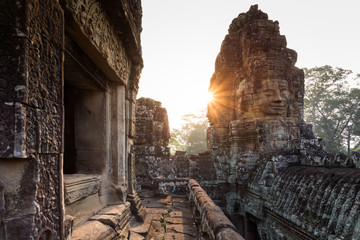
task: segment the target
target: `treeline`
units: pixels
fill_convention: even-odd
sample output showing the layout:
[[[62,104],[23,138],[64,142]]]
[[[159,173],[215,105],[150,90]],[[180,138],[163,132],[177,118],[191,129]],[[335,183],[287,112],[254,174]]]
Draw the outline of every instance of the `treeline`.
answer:
[[[324,66],[304,69],[305,77],[304,115],[305,121],[312,124],[313,130],[316,136],[323,139],[328,150],[334,152],[343,152],[349,154],[353,151],[360,151],[360,89],[358,88],[360,74],[353,76],[352,71],[336,67],[326,65]]]
[[[182,119],[184,122],[183,126],[179,129],[172,129],[171,134],[171,138],[169,144],[169,146],[173,154],[176,151],[186,151],[187,154],[195,154],[207,151],[207,146],[206,135],[208,126],[208,122],[206,117],[205,110],[197,114],[189,114],[185,115]]]

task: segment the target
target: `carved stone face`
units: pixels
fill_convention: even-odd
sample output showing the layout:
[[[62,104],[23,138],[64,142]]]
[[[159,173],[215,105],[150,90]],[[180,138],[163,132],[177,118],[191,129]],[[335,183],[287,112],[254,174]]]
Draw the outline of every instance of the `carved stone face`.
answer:
[[[290,104],[290,100],[291,96],[289,90],[288,82],[285,80],[270,79],[265,79],[260,82],[260,87],[255,88],[250,86],[243,83],[239,86],[238,105],[239,110],[238,119],[242,118],[245,119],[257,119],[267,117],[286,117],[288,108]]]
[[[286,116],[286,112],[289,104],[290,98],[290,94],[288,84],[286,80],[264,80],[261,85],[261,89],[257,89],[253,96],[254,102],[254,108],[258,110],[257,117],[276,116]]]

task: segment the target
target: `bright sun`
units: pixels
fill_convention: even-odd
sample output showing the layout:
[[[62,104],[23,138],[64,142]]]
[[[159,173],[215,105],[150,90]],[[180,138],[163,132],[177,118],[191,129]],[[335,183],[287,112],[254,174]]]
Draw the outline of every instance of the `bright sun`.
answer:
[[[213,99],[213,94],[210,92],[208,92],[207,95],[207,103],[210,103]]]

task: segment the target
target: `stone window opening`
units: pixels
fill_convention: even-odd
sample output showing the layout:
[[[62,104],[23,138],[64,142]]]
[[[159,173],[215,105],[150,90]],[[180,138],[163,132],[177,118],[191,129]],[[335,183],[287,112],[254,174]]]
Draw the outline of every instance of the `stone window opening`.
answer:
[[[101,174],[105,165],[105,159],[106,151],[104,141],[104,132],[106,121],[105,111],[106,99],[106,92],[96,85],[91,78],[69,54],[65,54],[64,75],[64,117],[65,121],[64,132],[64,174],[73,174],[77,173],[84,174]]]
[[[98,195],[101,187],[101,176],[106,164],[107,152],[104,131],[107,119],[106,114],[106,89],[94,79],[94,74],[88,69],[94,69],[84,53],[68,38],[66,41],[66,48],[64,66],[64,143],[63,166],[65,194],[64,198],[66,206],[66,214],[72,215],[71,206],[84,199],[93,198]],[[75,217],[75,225],[81,222],[85,219]]]

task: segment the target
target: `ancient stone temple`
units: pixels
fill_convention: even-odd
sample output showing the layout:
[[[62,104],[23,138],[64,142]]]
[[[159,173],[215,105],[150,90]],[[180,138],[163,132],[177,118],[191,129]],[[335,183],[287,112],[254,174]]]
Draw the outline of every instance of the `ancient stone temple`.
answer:
[[[227,212],[245,239],[358,239],[360,232],[360,220],[359,203],[360,191],[358,183],[360,179],[359,155],[346,156],[341,154],[331,154],[327,152],[322,141],[314,137],[310,126],[303,121],[304,73],[295,66],[297,56],[296,52],[286,47],[286,39],[279,31],[279,23],[268,19],[268,15],[260,11],[255,4],[247,13],[242,13],[232,21],[215,64],[215,70],[210,83],[210,90],[215,97],[208,107],[208,117],[210,124],[208,131],[208,141],[218,183],[227,183],[229,191],[224,192],[223,200]]]
[[[130,215],[130,201],[132,210],[141,215],[141,209],[134,187],[134,157],[130,151],[135,135],[135,106],[140,74],[143,66],[140,39],[142,10],[140,0],[103,1],[89,0],[32,1],[28,0],[12,1],[5,0],[0,2],[0,196],[0,239],[112,239],[126,236]]]
[[[135,156],[137,190],[140,194],[147,213],[143,226],[148,226],[148,232],[145,239],[186,239],[190,240],[201,239],[213,240],[220,239],[242,240],[235,227],[210,197],[215,196],[214,193],[223,194],[218,184],[212,182],[215,178],[215,172],[208,153],[202,153],[194,155],[189,155],[179,150],[175,155],[171,154],[168,146],[170,135],[168,118],[166,109],[161,106],[161,102],[148,98],[139,98],[136,104],[136,136],[132,151]],[[159,213],[165,211],[161,219],[167,219],[164,228],[159,227],[161,221]],[[207,194],[200,184],[211,189],[211,196]],[[131,231],[139,232],[138,227]]]
[[[136,133],[135,142],[132,149],[136,160],[136,168],[135,168],[138,191],[142,188],[152,189],[157,187],[153,184],[157,177],[169,179],[182,178],[194,178],[206,187],[210,187],[212,182],[215,178],[215,170],[212,165],[208,152],[201,153],[194,155],[186,155],[186,152],[178,151],[172,156],[168,145],[170,137],[170,132],[167,113],[166,109],[161,106],[161,102],[148,98],[141,98],[137,100],[136,111]],[[213,189],[219,186],[214,182]],[[203,167],[204,165],[208,166],[205,170]]]

